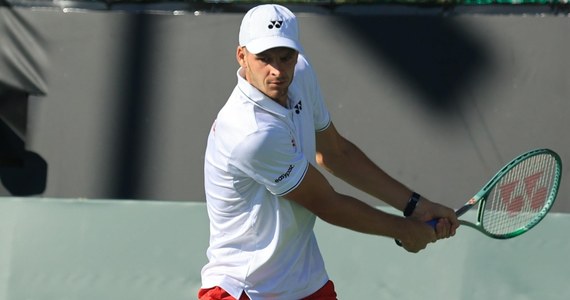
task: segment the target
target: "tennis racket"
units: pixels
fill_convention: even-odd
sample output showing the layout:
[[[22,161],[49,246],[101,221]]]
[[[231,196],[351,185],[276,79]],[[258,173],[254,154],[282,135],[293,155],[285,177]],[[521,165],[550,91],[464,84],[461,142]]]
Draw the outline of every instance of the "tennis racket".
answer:
[[[538,224],[548,213],[555,201],[561,180],[562,164],[560,157],[554,151],[547,149],[536,149],[520,155],[507,164],[477,193],[462,207],[455,211],[458,218],[478,204],[477,219],[475,223],[460,219],[460,224],[471,227],[492,238],[499,239],[509,239],[520,235],[528,231]],[[435,228],[437,220],[426,222]]]

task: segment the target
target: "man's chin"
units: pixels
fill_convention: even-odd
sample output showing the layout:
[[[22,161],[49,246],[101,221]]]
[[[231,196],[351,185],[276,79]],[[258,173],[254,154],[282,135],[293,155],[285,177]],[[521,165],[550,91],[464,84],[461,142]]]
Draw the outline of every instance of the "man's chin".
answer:
[[[270,90],[265,93],[266,95],[267,96],[272,99],[277,101],[282,98],[287,96],[287,92],[285,91],[284,93],[282,90],[276,91],[274,90]]]

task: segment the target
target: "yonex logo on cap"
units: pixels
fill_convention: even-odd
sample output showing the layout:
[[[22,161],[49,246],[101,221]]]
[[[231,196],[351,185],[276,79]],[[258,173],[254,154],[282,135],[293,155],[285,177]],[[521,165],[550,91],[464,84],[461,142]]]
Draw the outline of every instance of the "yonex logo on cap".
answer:
[[[248,11],[244,17],[240,26],[239,41],[239,45],[246,47],[248,51],[254,54],[258,54],[271,48],[284,47],[293,49],[302,53],[302,48],[299,40],[297,19],[293,13],[284,6],[271,4],[266,4],[255,7]]]
[[[281,28],[283,21],[270,21],[270,25],[269,23],[268,27],[270,29],[276,28],[277,29]]]

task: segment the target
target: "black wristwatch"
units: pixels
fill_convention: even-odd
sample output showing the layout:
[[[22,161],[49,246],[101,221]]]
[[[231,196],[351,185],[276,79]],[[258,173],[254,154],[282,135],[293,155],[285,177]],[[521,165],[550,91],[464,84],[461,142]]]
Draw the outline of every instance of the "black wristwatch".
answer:
[[[409,199],[409,200],[405,208],[403,213],[405,217],[408,217],[412,215],[415,209],[417,204],[419,201],[421,196],[417,193],[413,192]]]

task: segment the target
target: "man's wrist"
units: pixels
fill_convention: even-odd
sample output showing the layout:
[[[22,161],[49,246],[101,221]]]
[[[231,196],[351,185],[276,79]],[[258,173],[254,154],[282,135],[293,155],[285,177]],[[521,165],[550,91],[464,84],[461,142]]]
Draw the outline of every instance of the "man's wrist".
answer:
[[[407,217],[411,216],[415,210],[417,205],[421,198],[421,197],[418,193],[414,192],[413,192],[409,199],[407,204],[403,212],[404,216]]]

